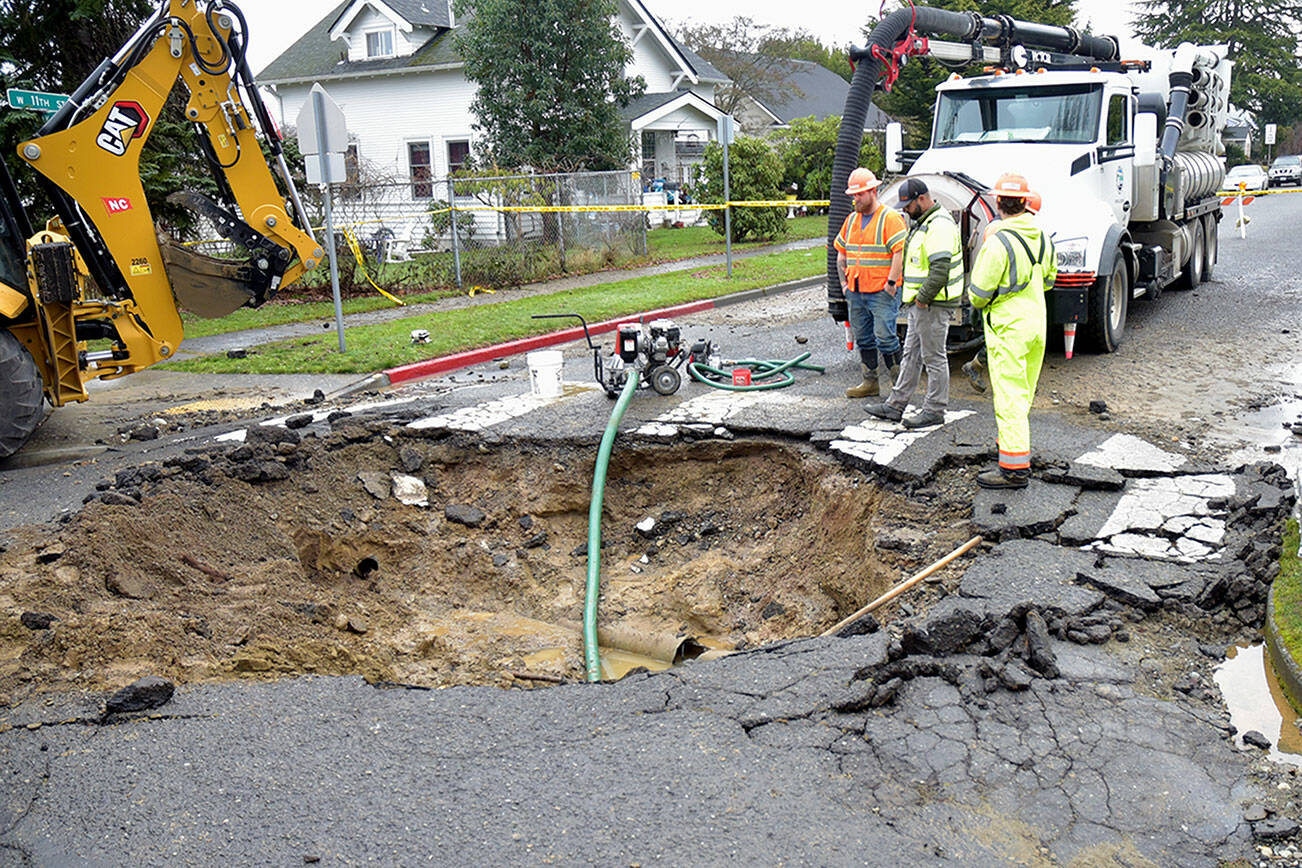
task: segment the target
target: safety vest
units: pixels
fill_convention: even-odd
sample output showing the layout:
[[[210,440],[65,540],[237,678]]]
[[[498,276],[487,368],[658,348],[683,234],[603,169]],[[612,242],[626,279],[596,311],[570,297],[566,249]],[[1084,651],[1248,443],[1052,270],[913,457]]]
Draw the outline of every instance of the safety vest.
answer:
[[[973,267],[969,292],[973,305],[979,308],[985,307],[1000,297],[1016,294],[1029,288],[1040,293],[1047,291],[1056,279],[1056,252],[1052,243],[1033,221],[1028,213],[1001,221],[999,227],[989,235]],[[989,255],[996,243],[1003,248],[1004,257]]]
[[[851,212],[834,242],[835,248],[846,256],[846,277],[849,290],[870,293],[882,290],[888,277],[892,255],[903,250],[906,233],[904,218],[899,213],[885,206],[880,206],[871,216]]]
[[[948,255],[950,258],[948,277],[946,284],[933,299],[932,304],[939,306],[957,306],[961,300],[964,282],[964,273],[958,227],[946,209],[936,204],[909,232],[905,244],[902,300],[905,304],[913,302],[929,276],[931,260]]]

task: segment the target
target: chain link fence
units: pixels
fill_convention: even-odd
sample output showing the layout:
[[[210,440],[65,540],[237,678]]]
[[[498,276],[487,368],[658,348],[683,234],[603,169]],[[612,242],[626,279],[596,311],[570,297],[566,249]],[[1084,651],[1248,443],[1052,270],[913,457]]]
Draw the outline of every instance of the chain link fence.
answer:
[[[341,290],[345,295],[365,291],[371,278],[387,288],[498,287],[519,285],[567,273],[585,273],[618,266],[646,255],[648,217],[638,176],[627,171],[488,177],[421,178],[347,183],[330,187]],[[319,239],[324,237],[323,188],[309,187],[300,192]],[[195,245],[200,251],[218,256],[234,252],[227,241],[203,241]],[[301,282],[306,288],[329,283],[328,268],[311,271]]]

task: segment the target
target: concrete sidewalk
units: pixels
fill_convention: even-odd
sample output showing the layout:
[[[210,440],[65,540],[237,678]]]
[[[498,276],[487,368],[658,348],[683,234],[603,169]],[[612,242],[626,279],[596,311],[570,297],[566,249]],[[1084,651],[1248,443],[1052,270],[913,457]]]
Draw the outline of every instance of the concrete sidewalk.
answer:
[[[431,314],[438,312],[611,283],[635,278],[659,275],[725,264],[725,255],[718,254],[698,257],[632,269],[614,270],[537,282],[502,291],[452,297],[434,302],[349,314],[344,317],[345,329]],[[317,334],[335,327],[332,316],[327,318],[188,339],[184,340],[173,360],[180,360]],[[734,261],[777,252],[814,248],[825,245],[824,239],[803,239],[782,244],[770,245],[733,254]]]

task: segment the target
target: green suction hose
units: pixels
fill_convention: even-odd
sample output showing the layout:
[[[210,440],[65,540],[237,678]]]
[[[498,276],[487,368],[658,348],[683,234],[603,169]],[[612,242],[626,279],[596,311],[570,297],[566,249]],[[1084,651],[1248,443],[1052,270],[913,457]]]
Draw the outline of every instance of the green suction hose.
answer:
[[[589,515],[587,561],[587,578],[583,628],[585,662],[588,682],[601,681],[601,669],[597,633],[597,612],[599,596],[601,521],[606,475],[619,424],[638,386],[639,376],[637,371],[629,370],[627,379],[613,410],[601,442],[594,472]]]
[[[823,373],[825,369],[821,366],[803,363],[811,356],[808,351],[799,356],[787,361],[746,359],[732,363],[737,367],[749,368],[752,372],[750,385],[733,384],[731,372],[697,362],[690,362],[687,367],[689,375],[697,381],[722,390],[743,392],[768,390],[787,387],[796,381],[791,369],[801,369]]]

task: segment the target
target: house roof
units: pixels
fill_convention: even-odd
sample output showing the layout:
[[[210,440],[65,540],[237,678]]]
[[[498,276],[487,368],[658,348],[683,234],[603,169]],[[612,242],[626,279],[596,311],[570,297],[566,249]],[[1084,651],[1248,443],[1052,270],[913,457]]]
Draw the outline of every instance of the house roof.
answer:
[[[666,35],[675,48],[680,52],[696,74],[699,79],[707,81],[720,82],[729,82],[730,78],[678,40],[666,31]]]
[[[462,60],[449,37],[446,0],[379,0],[414,26],[437,28],[437,33],[411,55],[370,61],[346,62],[346,51],[342,45],[331,40],[330,33],[356,0],[344,0],[256,76],[262,84],[273,84],[314,80],[332,77],[386,73],[426,67],[461,64]],[[631,0],[650,20],[699,80],[723,82],[730,80],[715,67],[672,37],[638,0]]]
[[[784,125],[788,125],[795,119],[813,116],[817,119],[843,115],[846,98],[849,90],[849,83],[832,71],[816,63],[800,60],[784,60],[776,67],[784,76],[782,82],[767,99],[757,101]],[[891,118],[870,102],[865,122],[865,129],[883,129]]]
[[[693,91],[687,90],[644,94],[619,111],[620,117],[632,127],[635,131],[669,113],[683,107],[690,107],[714,120],[723,116],[723,112],[712,103]]]
[[[461,59],[453,47],[449,29],[442,28],[411,55],[365,61],[346,62],[346,47],[331,41],[330,32],[337,20],[348,8],[354,0],[344,0],[256,76],[261,84],[272,84],[319,79],[347,75],[364,75],[460,63]],[[401,6],[441,5],[435,0],[396,0],[387,4],[396,11]]]

